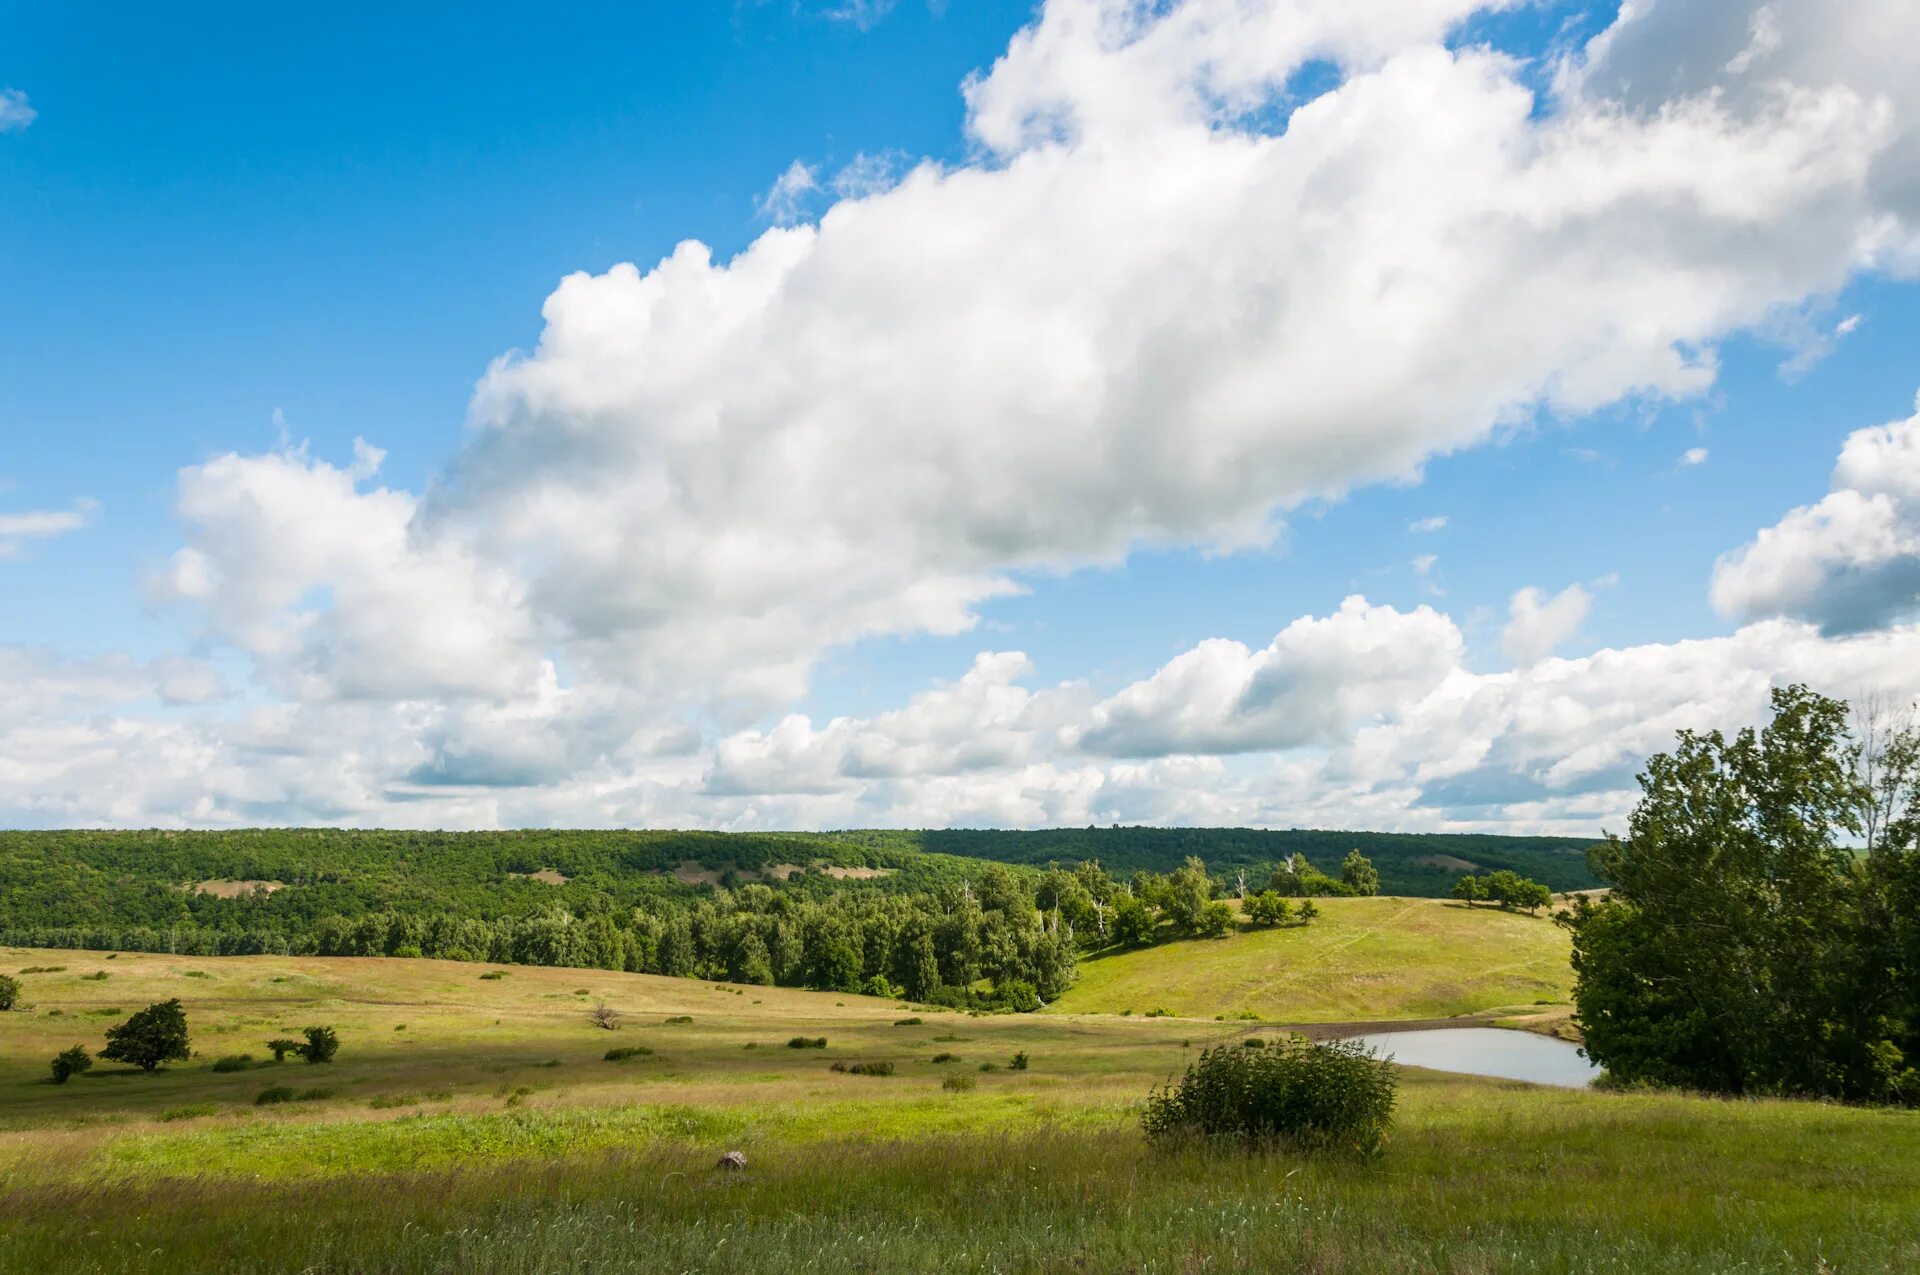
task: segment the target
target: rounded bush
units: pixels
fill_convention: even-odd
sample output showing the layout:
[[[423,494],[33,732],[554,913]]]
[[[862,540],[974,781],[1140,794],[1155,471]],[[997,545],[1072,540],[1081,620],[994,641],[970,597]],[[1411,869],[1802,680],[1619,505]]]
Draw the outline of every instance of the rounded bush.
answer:
[[[1343,1150],[1370,1157],[1383,1151],[1387,1142],[1396,1089],[1392,1064],[1356,1042],[1316,1043],[1291,1035],[1258,1050],[1223,1046],[1205,1050],[1177,1084],[1157,1090],[1148,1098],[1142,1119],[1148,1137],[1160,1142],[1188,1137],[1231,1138],[1254,1144],[1285,1144],[1308,1150]]]

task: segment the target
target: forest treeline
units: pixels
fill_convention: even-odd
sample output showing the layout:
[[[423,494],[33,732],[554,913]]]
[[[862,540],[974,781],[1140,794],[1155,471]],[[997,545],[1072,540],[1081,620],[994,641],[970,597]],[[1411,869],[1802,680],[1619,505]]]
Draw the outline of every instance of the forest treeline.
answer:
[[[108,914],[80,924],[61,917],[59,897],[6,892],[0,941],[11,945],[215,955],[266,954],[417,957],[533,965],[570,966],[892,995],[956,1007],[1032,1009],[1064,992],[1082,955],[1108,948],[1147,945],[1169,937],[1219,937],[1239,923],[1227,897],[1240,897],[1252,925],[1310,924],[1316,911],[1286,904],[1287,897],[1378,893],[1380,875],[1358,850],[1350,850],[1332,876],[1297,855],[1257,882],[1238,869],[1229,879],[1192,857],[1168,874],[1140,870],[1122,880],[1096,862],[1034,869],[929,856],[899,875],[924,884],[902,889],[894,877],[849,881],[790,864],[793,842],[775,842],[764,880],[745,880],[737,868],[695,889],[666,874],[648,874],[644,888],[624,892],[515,878],[513,893],[476,888],[467,908],[458,882],[439,882],[438,906],[366,906],[363,894],[318,876],[270,893],[262,887],[235,898],[208,898],[169,884],[160,896],[120,887],[157,914],[125,919]],[[538,838],[504,859],[501,872],[529,872],[556,860]],[[549,893],[521,910],[502,909],[524,889]],[[247,863],[257,871],[285,870],[287,865],[264,852]],[[109,885],[110,864],[94,864],[96,885]],[[429,860],[443,845],[425,838]]]

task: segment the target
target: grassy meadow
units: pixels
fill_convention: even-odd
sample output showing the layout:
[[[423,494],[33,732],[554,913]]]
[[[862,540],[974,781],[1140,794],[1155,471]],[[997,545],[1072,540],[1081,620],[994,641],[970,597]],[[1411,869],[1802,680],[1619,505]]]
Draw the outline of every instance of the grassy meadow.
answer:
[[[1591,1093],[1406,1070],[1392,1146],[1379,1162],[1147,1147],[1135,1123],[1138,1100],[1206,1045],[1272,1027],[1211,1017],[1247,998],[1207,988],[1229,966],[1316,952],[1322,974],[1269,994],[1270,1018],[1431,1016],[1434,994],[1375,979],[1325,991],[1380,926],[1359,905],[1405,906],[1402,900],[1336,900],[1316,928],[1157,947],[1139,970],[1193,1017],[1124,1016],[1070,1012],[976,1017],[863,997],[574,969],[503,967],[433,961],[0,951],[0,969],[22,981],[22,1009],[0,1016],[0,1271],[1083,1271],[1302,1270],[1331,1271],[1887,1271],[1920,1265],[1920,1116],[1822,1105]],[[46,1082],[48,1057],[75,1042],[98,1050],[106,1025],[152,1001],[177,996],[185,1003],[197,1057],[149,1075],[104,1062],[61,1087]],[[333,1064],[272,1063],[263,1043],[312,1023],[333,1024],[343,1043]],[[1530,936],[1557,934],[1547,922],[1460,911],[1463,920],[1528,927],[1506,961],[1531,960]],[[833,1062],[892,1061],[890,1077],[833,1072]],[[586,1012],[602,998],[623,1014],[614,1032],[592,1026]],[[253,1099],[273,1084],[313,1096],[262,1108]],[[715,1158],[735,1148],[750,1158],[745,1173],[719,1172]],[[244,1052],[256,1065],[216,1072],[215,1060]],[[788,1049],[794,1036],[827,1037],[825,1048]],[[611,1047],[651,1050],[607,1062]]]
[[[1268,1021],[1298,1024],[1449,1017],[1498,1009],[1566,1003],[1570,995],[1569,936],[1544,913],[1536,916],[1433,899],[1372,897],[1318,899],[1321,916],[1310,925],[1246,930],[1224,939],[1180,944],[1176,952],[1158,947],[1117,952],[1082,961],[1076,983],[1050,1009],[1067,1014],[1169,1011],[1176,1016],[1206,1018],[1250,1012]]]

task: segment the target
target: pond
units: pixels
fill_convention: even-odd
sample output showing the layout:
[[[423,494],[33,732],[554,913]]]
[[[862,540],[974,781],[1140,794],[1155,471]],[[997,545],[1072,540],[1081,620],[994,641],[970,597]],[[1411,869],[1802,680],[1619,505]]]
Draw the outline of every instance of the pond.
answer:
[[[1391,1054],[1399,1064],[1428,1069],[1517,1080],[1552,1086],[1584,1089],[1600,1071],[1574,1044],[1525,1031],[1482,1027],[1372,1033],[1348,1038],[1377,1050],[1382,1057]]]

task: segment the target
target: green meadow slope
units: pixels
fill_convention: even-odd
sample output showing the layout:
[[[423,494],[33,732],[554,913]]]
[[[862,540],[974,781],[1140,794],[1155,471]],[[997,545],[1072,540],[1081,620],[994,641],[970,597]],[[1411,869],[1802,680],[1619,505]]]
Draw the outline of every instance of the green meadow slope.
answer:
[[[0,969],[22,982],[21,1007],[0,1016],[0,1272],[329,1272],[975,1271],[1662,1272],[1896,1271],[1920,1266],[1920,1113],[1563,1090],[1404,1070],[1392,1144],[1382,1162],[1147,1146],[1137,1126],[1139,1099],[1207,1046],[1269,1029],[1246,1023],[1060,1013],[977,1017],[855,996],[579,969],[486,966],[418,959],[233,957],[0,949]],[[1421,1015],[1446,1006],[1450,992],[1396,990],[1388,953],[1479,960],[1488,997],[1505,992],[1490,967],[1550,941],[1550,923],[1385,899],[1338,901],[1314,929],[1165,945],[1112,963],[1195,1012],[1248,999],[1253,984],[1209,993],[1207,979],[1317,951],[1319,989],[1261,1003],[1377,1015],[1396,1002]],[[47,1083],[46,1059],[73,1043],[99,1048],[105,1028],[151,1000],[183,1000],[196,1056],[150,1075],[105,1062],[61,1087]],[[334,1025],[342,1048],[329,1065],[265,1062],[264,1041],[313,1023]],[[623,1014],[617,1031],[595,1028],[586,1011],[602,999]],[[892,1062],[891,1076],[831,1070],[853,1062]],[[726,1149],[747,1154],[745,1173],[714,1167]],[[293,1102],[255,1105],[269,1086],[292,1090]],[[794,1036],[826,1037],[824,1048],[789,1049]],[[245,1053],[252,1064],[216,1071],[219,1058]],[[1428,974],[1409,966],[1397,978],[1417,989]],[[1368,947],[1383,930],[1406,948]],[[651,1051],[609,1062],[609,1047]]]
[[[1562,1003],[1570,996],[1569,936],[1549,918],[1430,899],[1376,897],[1318,899],[1321,915],[1312,925],[1239,930],[1221,939],[1180,941],[1083,959],[1076,982],[1049,1010],[1064,1014],[1169,1012],[1176,1016],[1206,1018],[1250,1012],[1270,1022],[1307,1023],[1448,1017],[1500,1008]]]

